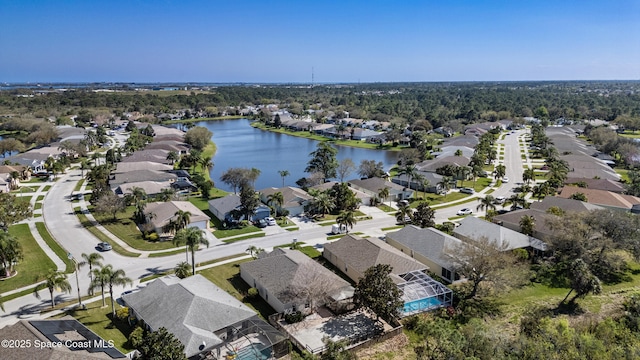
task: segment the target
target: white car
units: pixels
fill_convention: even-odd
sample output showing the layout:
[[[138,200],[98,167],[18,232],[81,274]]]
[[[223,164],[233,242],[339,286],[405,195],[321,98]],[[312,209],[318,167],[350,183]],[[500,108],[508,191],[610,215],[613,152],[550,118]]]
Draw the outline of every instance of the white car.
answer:
[[[506,200],[507,199],[503,196],[499,196],[495,198],[494,201],[495,204],[503,204]]]
[[[472,214],[472,210],[469,208],[464,208],[460,210],[457,213],[458,216],[468,215]]]
[[[268,226],[275,226],[277,224],[275,219],[272,217],[268,217],[264,220],[266,220]]]
[[[503,184],[504,183],[508,183],[509,182],[509,178],[506,176],[505,175],[502,179]]]

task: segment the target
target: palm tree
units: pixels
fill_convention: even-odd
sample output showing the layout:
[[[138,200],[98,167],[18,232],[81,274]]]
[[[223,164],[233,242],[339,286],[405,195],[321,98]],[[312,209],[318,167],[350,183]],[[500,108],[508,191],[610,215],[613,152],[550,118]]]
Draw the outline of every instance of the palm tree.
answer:
[[[442,189],[444,192],[444,197],[442,198],[446,199],[447,192],[451,189],[451,185],[452,179],[450,176],[443,176],[441,180],[437,185],[439,185]]]
[[[111,299],[112,317],[115,318],[115,303],[113,295],[113,289],[114,285],[118,286],[133,285],[133,283],[131,279],[125,276],[126,275],[124,270],[120,269],[114,271],[110,265],[106,265],[108,266],[101,268],[107,276],[107,281],[109,288],[110,297]]]
[[[192,214],[188,211],[179,210],[173,215],[175,216],[176,230],[177,231],[184,229],[190,224],[190,217]]]
[[[169,188],[163,188],[158,196],[160,200],[164,202],[170,201],[174,196],[175,195],[175,191],[173,189]]]
[[[520,193],[522,194],[515,194],[510,197],[505,201],[504,205],[511,204],[511,210],[515,210],[519,207],[526,208],[527,206],[527,201],[524,196],[524,194]]]
[[[206,245],[208,248],[209,242],[204,235],[202,230],[196,227],[190,227],[185,229],[180,230],[176,235],[173,240],[174,244],[178,246],[182,245],[183,243],[186,245],[187,251],[191,251],[192,263],[192,274],[195,275],[195,251],[198,250],[200,244]]]
[[[46,288],[49,290],[51,298],[51,308],[55,307],[55,299],[53,295],[54,290],[57,289],[62,292],[69,293],[73,290],[70,284],[67,279],[67,275],[62,272],[51,269],[45,277],[45,281],[34,288],[34,294],[36,298],[40,299],[39,291]]]
[[[408,217],[411,221],[413,214],[413,212],[408,203],[403,202],[399,202],[401,203],[398,203],[398,210],[395,214],[396,218],[398,222],[404,225],[406,225],[407,221],[406,220]]]
[[[282,187],[286,186],[285,185],[285,177],[290,175],[290,174],[288,170],[279,170],[278,172],[279,174],[282,178]]]
[[[524,180],[526,184],[529,184],[529,182],[535,179],[535,173],[534,169],[530,168],[528,168],[523,171],[523,182]]]
[[[476,210],[487,210],[487,212],[490,210],[496,210],[496,207],[494,203],[495,202],[495,198],[491,195],[487,195],[483,198],[478,198],[478,201],[481,203],[477,206]]]
[[[178,278],[183,279],[191,275],[189,271],[190,269],[188,262],[184,261],[179,263],[178,263],[174,269],[175,274]]]
[[[255,245],[251,245],[244,251],[246,252],[252,257],[255,259],[256,259],[258,254],[264,251],[264,249],[256,247]]]
[[[166,160],[172,161],[171,162],[172,165],[176,163],[179,160],[180,156],[177,151],[170,151],[168,152]]]
[[[276,215],[284,202],[284,198],[282,192],[276,192],[267,196],[267,204],[271,205],[274,209],[276,213]]]
[[[410,190],[412,180],[418,175],[417,168],[413,165],[406,165],[398,171],[398,175],[406,175],[408,180],[407,181],[407,186]]]
[[[494,177],[496,180],[501,179],[505,176],[506,172],[506,168],[505,165],[501,164],[500,164],[495,167],[494,176]]]
[[[357,220],[355,216],[355,212],[351,210],[345,210],[340,213],[336,219],[336,223],[341,227],[343,224],[346,228],[348,234],[349,228],[353,228],[353,227],[357,222]]]
[[[550,194],[552,190],[548,183],[544,182],[533,187],[532,192],[534,197],[535,197],[540,201],[545,197]]]
[[[378,194],[379,198],[383,200],[384,201],[389,197],[390,193],[389,191],[389,187],[386,186],[379,190]]]
[[[210,156],[205,156],[207,157],[202,157],[199,162],[204,172],[206,170],[207,173],[209,173],[213,167],[214,165],[212,161],[212,157]]]
[[[93,269],[92,274],[92,279],[89,290],[92,294],[96,288],[100,288],[101,290],[102,303],[102,307],[106,307],[106,303],[104,294],[104,290],[108,283],[109,277],[112,270],[112,265],[108,265],[100,268]]]
[[[103,256],[96,252],[88,254],[82,252],[81,256],[84,260],[78,263],[79,268],[88,264],[89,268],[90,283],[93,283],[93,266],[101,266],[102,264],[100,260],[103,260]],[[92,295],[93,293],[93,289],[90,289],[89,293]]]
[[[81,177],[84,178],[84,171],[90,169],[91,167],[91,165],[88,160],[84,159],[85,160],[82,160],[80,165],[81,173]]]
[[[312,206],[314,210],[320,212],[323,218],[327,212],[328,213],[335,208],[335,203],[331,196],[326,192],[321,192],[316,195],[312,201]]]
[[[462,166],[458,168],[458,172],[461,177],[461,187],[464,187],[464,181],[468,179],[472,172],[472,170],[470,167],[466,166]]]

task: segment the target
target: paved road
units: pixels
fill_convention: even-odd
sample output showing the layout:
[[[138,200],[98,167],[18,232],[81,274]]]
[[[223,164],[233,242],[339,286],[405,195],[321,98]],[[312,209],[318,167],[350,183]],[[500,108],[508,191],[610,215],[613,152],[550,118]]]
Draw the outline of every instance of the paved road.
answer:
[[[45,222],[52,236],[77,259],[82,259],[80,254],[96,252],[95,246],[100,241],[82,226],[74,212],[70,196],[80,178],[80,170],[72,170],[67,174],[62,176],[46,195],[42,211]],[[312,226],[297,231],[279,233],[265,237],[246,240],[229,244],[224,243],[200,250],[196,255],[196,261],[201,262],[243,253],[251,245],[266,249],[286,243],[290,243],[293,239],[312,245],[325,243],[331,226]],[[102,253],[105,264],[111,264],[116,269],[123,269],[130,278],[137,280],[143,277],[171,269],[178,263],[185,260],[185,254],[154,258],[137,258],[122,256],[113,251]],[[494,191],[493,196],[510,196],[513,187],[522,180],[522,161],[519,150],[517,137],[525,132],[521,130],[514,134],[508,135],[498,143],[504,144],[506,173],[511,181]],[[33,318],[38,316],[39,311],[49,305],[48,295],[43,292],[41,301],[30,295],[5,302],[5,313],[0,313],[0,328],[23,318]],[[375,216],[373,220],[359,221],[352,231],[359,231],[371,236],[380,236],[384,233],[379,229],[397,225],[393,216]],[[473,209],[475,215],[483,215],[474,211],[478,202],[469,202],[458,206],[453,206],[436,210],[436,222],[440,223],[455,215],[460,208],[469,207]],[[81,292],[85,295],[89,286],[88,267],[81,270],[79,279]],[[77,298],[74,274],[69,279],[74,289],[71,294],[57,294],[57,301],[65,301]],[[115,289],[114,294],[120,294],[125,288]]]

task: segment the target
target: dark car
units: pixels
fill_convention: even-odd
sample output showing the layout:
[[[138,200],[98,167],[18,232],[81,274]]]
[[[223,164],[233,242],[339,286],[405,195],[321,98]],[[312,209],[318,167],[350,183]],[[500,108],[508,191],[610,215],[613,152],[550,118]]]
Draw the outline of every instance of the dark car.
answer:
[[[267,221],[263,219],[259,219],[259,220],[255,222],[255,226],[257,226],[259,228],[264,228],[268,226],[268,225]]]
[[[103,251],[108,251],[112,250],[112,246],[108,243],[106,242],[100,242],[96,247],[98,250]]]

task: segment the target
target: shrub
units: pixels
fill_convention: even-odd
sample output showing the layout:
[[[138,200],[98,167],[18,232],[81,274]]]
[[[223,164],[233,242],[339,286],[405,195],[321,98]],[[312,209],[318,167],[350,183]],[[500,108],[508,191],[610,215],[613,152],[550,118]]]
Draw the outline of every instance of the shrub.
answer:
[[[305,316],[300,312],[298,311],[293,311],[295,312],[288,313],[284,315],[284,318],[287,323],[291,324],[299,322],[303,320]]]
[[[258,296],[259,294],[258,289],[257,289],[253,287],[249,289],[247,295],[248,298],[254,298]]]
[[[128,339],[133,348],[137,348],[139,347],[142,341],[142,339],[144,335],[144,329],[141,327],[136,327],[130,334]]]
[[[126,321],[128,319],[129,315],[129,308],[127,307],[123,307],[117,310],[116,311],[116,318],[120,320]]]
[[[159,238],[158,234],[154,232],[149,234],[148,233],[147,240],[154,242],[158,240]]]

